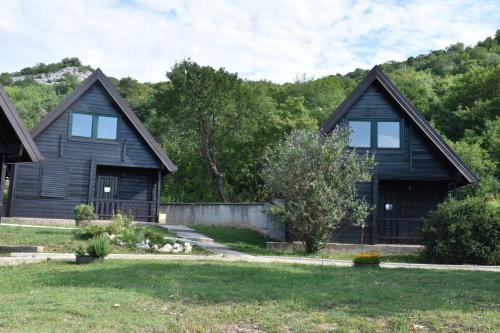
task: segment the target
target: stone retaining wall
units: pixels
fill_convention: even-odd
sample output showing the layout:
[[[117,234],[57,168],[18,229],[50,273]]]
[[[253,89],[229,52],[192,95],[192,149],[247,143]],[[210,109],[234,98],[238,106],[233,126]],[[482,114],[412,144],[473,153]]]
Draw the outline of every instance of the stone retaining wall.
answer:
[[[375,251],[388,254],[416,254],[421,252],[424,248],[422,245],[405,245],[383,244],[370,245],[366,244],[354,244],[332,243],[328,243],[326,247],[319,251],[321,253],[330,254],[342,252],[356,252]],[[304,245],[300,242],[267,242],[266,247],[270,250],[293,253],[294,252],[304,252]]]

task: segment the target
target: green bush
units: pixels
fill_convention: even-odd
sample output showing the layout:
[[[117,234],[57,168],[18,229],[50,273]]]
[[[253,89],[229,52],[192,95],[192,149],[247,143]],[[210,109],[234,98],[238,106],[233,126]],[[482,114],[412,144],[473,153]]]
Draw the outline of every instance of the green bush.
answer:
[[[132,244],[139,242],[139,241],[136,228],[129,227],[127,228],[123,228],[118,235],[118,239],[122,242]]]
[[[424,253],[427,258],[436,262],[454,264],[489,264],[493,265],[500,264],[500,207],[496,201],[486,199],[482,197],[470,197],[460,200],[452,199],[438,206],[437,210],[431,213],[424,223],[422,234],[424,244],[426,248]]]
[[[127,228],[130,227],[133,221],[133,217],[131,215],[124,213],[114,213],[112,217],[111,221],[107,228],[108,233],[113,234],[118,234],[123,228]]]
[[[162,246],[166,244],[165,239],[164,241],[165,234],[158,230],[154,228],[144,228],[144,231],[143,229],[145,239],[149,239],[151,243],[155,244],[159,246]]]
[[[106,236],[102,235],[101,235],[90,240],[87,247],[87,253],[91,256],[100,257],[98,258],[103,258],[108,255],[112,251],[112,247],[109,240]]]
[[[90,225],[83,228],[81,234],[81,238],[85,239],[89,239],[97,237],[102,235],[107,231],[106,226],[102,225]]]
[[[77,226],[80,226],[82,223],[87,222],[87,223],[95,219],[96,217],[93,206],[85,204],[79,204],[81,205],[77,205],[74,209],[74,219],[76,223]]]

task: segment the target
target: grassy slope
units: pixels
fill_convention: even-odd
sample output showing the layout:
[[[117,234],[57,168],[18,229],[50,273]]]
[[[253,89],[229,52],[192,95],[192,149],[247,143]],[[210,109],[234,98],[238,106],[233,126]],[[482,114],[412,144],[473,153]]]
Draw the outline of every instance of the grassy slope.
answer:
[[[87,247],[87,242],[78,237],[76,230],[55,229],[45,228],[11,227],[2,226],[0,229],[0,245],[29,245],[44,246],[44,252],[61,252],[72,253],[79,246]],[[124,246],[114,246],[113,253],[146,253],[145,251]],[[205,250],[195,246],[193,249],[193,254],[208,254]],[[176,236],[166,230],[158,228],[165,236]]]
[[[0,290],[4,291],[0,305],[0,331],[23,331],[78,332],[83,331],[122,332],[314,332],[336,327],[341,331],[364,331],[409,332],[412,324],[424,325],[434,331],[493,331],[500,327],[500,306],[497,297],[500,293],[500,275],[496,273],[412,270],[359,269],[287,265],[251,265],[238,263],[164,262],[148,262],[106,261],[101,264],[78,266],[70,263],[50,262],[42,264],[0,268]],[[116,302],[121,306],[114,308]]]
[[[357,252],[343,252],[335,254],[321,254],[308,255],[304,253],[286,253],[268,250],[266,248],[266,242],[272,240],[254,231],[230,227],[207,225],[190,225],[190,227],[207,236],[212,237],[215,241],[226,245],[232,249],[254,255],[292,255],[309,256],[334,259],[353,259]],[[401,255],[392,254],[384,255],[383,261],[390,262],[422,262],[424,259],[417,255]]]

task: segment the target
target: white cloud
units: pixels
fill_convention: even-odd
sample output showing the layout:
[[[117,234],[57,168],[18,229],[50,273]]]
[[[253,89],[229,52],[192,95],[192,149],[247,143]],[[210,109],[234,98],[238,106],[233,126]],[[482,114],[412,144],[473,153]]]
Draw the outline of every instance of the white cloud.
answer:
[[[117,77],[131,76],[142,81],[159,81],[165,79],[165,73],[175,62],[188,57],[202,64],[226,68],[248,79],[265,79],[281,82],[293,80],[297,74],[305,73],[314,77],[351,71],[358,67],[368,68],[376,64],[391,60],[399,60],[458,42],[472,44],[494,34],[500,19],[500,3],[496,1],[449,0],[437,1],[422,0],[410,1],[305,1],[277,0],[267,1],[195,0],[189,1],[121,0],[23,1],[7,0],[0,4],[0,72],[12,71],[41,62],[50,63],[68,56],[78,56],[84,63],[101,68],[109,75]]]

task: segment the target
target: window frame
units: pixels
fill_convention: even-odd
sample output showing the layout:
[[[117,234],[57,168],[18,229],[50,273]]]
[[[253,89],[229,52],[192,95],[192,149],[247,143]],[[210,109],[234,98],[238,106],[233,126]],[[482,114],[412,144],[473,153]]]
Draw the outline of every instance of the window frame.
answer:
[[[349,144],[348,149],[360,149],[369,150],[376,151],[374,150],[388,151],[388,152],[392,151],[396,152],[402,150],[404,145],[404,118],[399,119],[389,118],[385,119],[361,118],[347,118],[346,120],[347,126],[350,130],[349,122],[367,122],[371,123],[370,130],[370,147],[356,147]],[[378,147],[378,122],[390,122],[399,123],[399,148],[387,147]]]
[[[71,140],[80,141],[92,142],[111,143],[115,143],[119,140],[120,134],[120,117],[116,115],[106,114],[97,114],[88,112],[72,111],[71,110],[68,129],[68,136]],[[73,114],[79,114],[88,115],[92,116],[92,130],[91,137],[79,136],[72,134],[73,120]],[[98,120],[100,116],[103,117],[111,117],[116,118],[116,139],[100,138],[97,136],[98,132]]]

